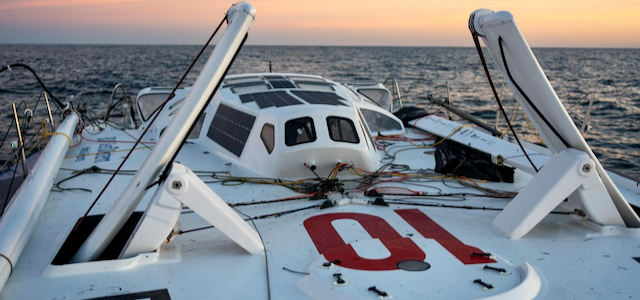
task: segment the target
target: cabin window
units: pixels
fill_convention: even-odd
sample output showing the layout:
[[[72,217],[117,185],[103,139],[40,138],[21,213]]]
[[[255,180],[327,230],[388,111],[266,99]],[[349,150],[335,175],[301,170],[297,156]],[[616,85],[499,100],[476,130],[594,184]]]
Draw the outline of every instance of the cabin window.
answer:
[[[138,105],[141,116],[146,122],[152,114],[160,107],[169,96],[169,93],[154,93],[152,94],[145,94],[138,98]]]
[[[374,147],[375,144],[368,130],[365,129],[365,122],[360,110],[356,110],[358,113],[359,122],[363,135],[367,137],[370,143],[371,147],[373,147],[374,151],[376,150],[376,147]],[[371,149],[368,143],[365,142],[365,143],[370,151]]]
[[[359,139],[356,131],[353,122],[349,119],[338,117],[327,117],[327,124],[329,131],[330,138],[334,141],[342,142],[355,143],[359,143]]]
[[[358,92],[374,102],[384,109],[389,110],[391,109],[391,95],[387,90],[383,89],[358,89]]]
[[[188,137],[190,139],[195,139],[199,137],[201,132],[204,121],[204,120],[206,117],[206,113],[203,113],[197,121],[193,129],[190,133]]]
[[[290,120],[285,123],[285,144],[288,146],[292,146],[300,144],[312,142],[316,140],[316,134],[313,119],[309,117],[302,118]]]
[[[371,132],[378,132],[391,131],[402,130],[402,126],[399,122],[388,116],[382,113],[367,109],[359,109],[364,117]]]
[[[273,150],[275,145],[274,138],[274,126],[271,124],[266,123],[263,127],[261,133],[261,139],[263,142],[269,154],[271,154]]]

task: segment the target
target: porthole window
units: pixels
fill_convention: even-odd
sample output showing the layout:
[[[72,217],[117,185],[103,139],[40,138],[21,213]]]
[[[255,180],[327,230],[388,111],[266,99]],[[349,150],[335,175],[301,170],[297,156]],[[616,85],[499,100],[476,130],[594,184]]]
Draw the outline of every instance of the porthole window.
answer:
[[[263,127],[260,135],[268,153],[271,154],[274,148],[275,143],[274,140],[274,126],[271,124],[266,123]]]
[[[316,140],[316,134],[313,119],[309,117],[302,118],[290,120],[285,123],[285,144],[288,146],[292,146],[300,144],[312,142]]]
[[[329,132],[330,137],[333,141],[353,143],[359,143],[359,139],[356,131],[353,122],[349,119],[338,117],[327,117],[327,125]]]

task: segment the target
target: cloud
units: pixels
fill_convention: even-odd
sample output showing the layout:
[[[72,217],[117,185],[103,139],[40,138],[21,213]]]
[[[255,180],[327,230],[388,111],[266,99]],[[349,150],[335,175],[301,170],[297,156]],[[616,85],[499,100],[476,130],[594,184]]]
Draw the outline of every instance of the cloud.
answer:
[[[63,0],[41,1],[31,1],[11,0],[7,0],[0,3],[0,10],[17,10],[22,9],[45,8],[68,7],[84,6],[88,6],[104,4],[111,4],[124,3],[146,1],[148,0]]]

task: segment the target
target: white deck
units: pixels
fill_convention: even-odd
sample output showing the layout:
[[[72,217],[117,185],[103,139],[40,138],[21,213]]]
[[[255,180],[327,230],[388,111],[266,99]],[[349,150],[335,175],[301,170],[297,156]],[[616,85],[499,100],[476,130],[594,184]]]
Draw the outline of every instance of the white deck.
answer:
[[[573,215],[551,214],[521,240],[509,240],[491,228],[491,223],[499,211],[410,205],[381,206],[351,204],[324,209],[311,209],[255,221],[267,249],[271,295],[271,299],[311,299],[297,284],[306,275],[289,272],[282,268],[311,273],[303,283],[316,283],[316,288],[302,285],[318,294],[319,299],[378,299],[378,294],[367,290],[372,285],[398,299],[444,298],[455,299],[482,298],[506,292],[520,282],[517,268],[524,260],[533,266],[542,279],[541,298],[556,299],[628,299],[637,297],[640,263],[632,258],[640,256],[640,230],[601,226]],[[179,235],[156,255],[146,255],[122,261],[108,261],[52,266],[51,262],[76,222],[84,213],[110,176],[105,174],[85,174],[61,184],[65,188],[79,187],[91,189],[92,193],[77,191],[52,192],[33,234],[1,294],[1,299],[86,299],[163,289],[167,289],[171,299],[268,299],[264,255],[251,256],[214,228]],[[318,264],[324,262],[303,223],[313,216],[348,212],[377,216],[383,219],[401,236],[409,238],[422,249],[431,268],[425,271],[411,272],[402,270],[384,271],[355,270],[338,266],[332,269],[319,269]],[[492,265],[510,270],[512,275],[499,275],[496,271],[483,270],[484,263],[464,265],[433,239],[426,238],[401,218],[397,210],[419,210],[462,242],[498,256]],[[85,139],[68,153],[56,182],[72,175],[71,169],[78,170],[95,165],[104,169],[115,169],[127,152],[111,153],[108,161],[96,153],[98,148],[129,149],[133,144],[121,142],[110,143],[89,141],[114,137],[118,141],[132,141],[131,137],[118,130],[109,128],[95,135],[84,133]],[[201,178],[206,182],[211,171],[227,171],[236,176],[257,176],[250,171],[234,165],[204,145],[186,143],[177,160],[195,171],[206,171]],[[229,187],[213,182],[210,187],[229,203],[275,199],[300,195],[282,186],[247,184]],[[354,220],[339,220],[332,223],[346,244],[352,244],[359,256],[381,259],[389,255],[387,250]],[[256,216],[310,206],[321,202],[304,199],[286,202],[238,207],[245,215]],[[417,203],[502,208],[509,202],[505,199],[469,197],[465,201],[437,200],[410,200]],[[424,153],[427,148],[400,152],[395,163],[410,164],[412,169],[434,168],[433,155]],[[119,175],[90,214],[104,214],[128,182],[130,175]],[[477,193],[476,189],[447,187],[437,178],[428,183],[432,188],[413,185],[393,184],[421,191],[449,193]],[[531,176],[517,170],[515,183],[479,183],[484,187],[513,191],[527,183]],[[183,230],[207,226],[206,222],[192,212],[180,216]],[[124,170],[135,170],[150,150],[135,150]],[[341,273],[351,284],[335,287],[333,273]],[[483,291],[482,286],[472,281],[479,278],[497,287],[494,291]],[[153,191],[151,189],[137,210],[144,210]],[[626,197],[640,198],[638,194],[621,187]],[[83,160],[73,157],[88,147],[88,154]],[[454,182],[447,182],[451,186],[459,186]]]

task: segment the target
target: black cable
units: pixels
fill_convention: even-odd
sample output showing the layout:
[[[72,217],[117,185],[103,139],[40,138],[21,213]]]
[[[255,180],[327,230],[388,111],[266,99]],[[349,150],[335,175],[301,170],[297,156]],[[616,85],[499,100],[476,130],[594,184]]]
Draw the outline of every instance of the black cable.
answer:
[[[0,148],[2,147],[8,136],[8,134],[10,130],[14,123],[14,118],[11,118],[11,122],[7,129],[7,131],[6,131],[3,139],[0,143]],[[20,104],[21,106],[21,103]]]
[[[500,211],[505,210],[502,208],[485,207],[473,206],[463,206],[451,205],[439,203],[414,203],[406,202],[388,201],[394,199],[388,199],[390,200],[384,199],[389,204],[402,205],[406,205],[425,206],[430,207],[451,208],[456,209],[479,210]],[[572,215],[577,213],[575,212],[567,212],[551,211],[550,214]]]
[[[474,27],[474,20],[475,15],[472,15],[469,22],[469,27],[478,53],[481,60],[482,65],[486,75],[495,98],[504,118],[505,118],[506,122],[518,144],[520,148],[536,172],[538,172],[538,169],[528,155],[518,137],[513,127],[512,127],[506,112],[503,107],[497,92],[494,85],[486,63],[480,44],[478,37],[479,36],[477,32]]]
[[[289,271],[289,272],[297,274],[305,275],[309,275],[309,273],[307,272],[296,271],[285,267],[283,267],[283,270]]]
[[[505,54],[503,50],[503,40],[501,36],[499,36],[498,41],[499,45],[504,66],[508,76],[511,81],[528,103],[535,111],[538,115],[552,131],[562,142],[566,146],[564,147],[570,148],[570,146],[557,131],[550,123],[546,118],[539,110],[536,106],[530,99],[527,95],[520,87],[514,79],[511,74],[506,60]]]
[[[195,120],[191,125],[188,131],[184,137],[182,141],[176,150],[173,154],[172,158],[167,163],[163,172],[160,177],[159,182],[164,182],[169,175],[174,161],[193,130],[198,122],[196,120],[200,119],[213,98],[216,92],[222,83],[222,78],[225,78],[227,74],[241,50],[244,44],[248,37],[248,33],[245,35],[236,52],[222,75],[221,80],[219,80],[216,86],[213,90],[208,99],[202,108]]]
[[[568,113],[578,104],[579,104],[591,94],[593,92],[587,92],[586,94],[577,101],[572,104],[571,106],[566,109]]]
[[[161,113],[156,113],[152,120],[142,133],[139,139],[137,139],[133,146],[108,181],[104,187],[90,206],[86,212],[76,225],[73,230],[74,232],[80,225],[87,216],[91,209],[92,209],[123,166],[142,139],[146,134],[160,114]],[[225,16],[210,37],[188,68],[167,98],[157,110],[160,111],[165,107],[168,102],[173,96],[175,92],[191,70],[197,61],[218,31],[222,26],[226,20],[226,16]]]
[[[284,211],[268,214],[252,217],[245,215],[247,218],[244,219],[244,221],[247,221],[259,219],[264,219],[274,217],[279,217],[283,215],[301,211],[316,208],[321,207],[322,204],[316,204],[318,205],[314,205],[306,207]],[[203,230],[215,228],[215,226],[204,226],[206,227],[202,227],[186,230],[181,230],[178,234],[188,233]],[[235,208],[234,209],[239,212],[240,211]]]
[[[3,214],[5,210],[7,205],[10,200],[9,196],[10,196],[12,185],[17,171],[18,165],[16,162],[12,178],[5,198],[5,202],[3,205],[2,214]]]
[[[270,281],[269,271],[268,256],[266,246],[260,232],[253,219],[236,208],[235,209],[236,211],[246,217],[249,217],[256,231],[257,232],[263,246],[264,251],[265,263],[266,278],[267,284],[268,299],[271,300],[271,296]],[[246,40],[246,35],[245,38]]]
[[[62,109],[64,106],[61,101],[58,100],[48,89],[32,68],[25,64],[19,63],[15,63],[17,64],[11,64],[7,66],[2,66],[4,67],[0,68],[0,73],[15,67],[21,67],[25,68],[31,72],[34,76],[44,91],[48,93],[54,101],[58,107]]]
[[[231,207],[243,206],[256,205],[268,204],[291,201],[308,199],[312,197],[313,196],[305,196],[307,197],[294,198],[290,198],[271,200],[259,201],[249,202],[233,203],[227,204]]]
[[[60,184],[64,182],[77,177],[86,173],[88,172],[84,170],[80,172],[64,179],[56,183],[56,187],[61,191],[74,191],[72,190],[85,191],[91,193],[92,193],[92,190],[84,188],[64,188],[60,187]]]

